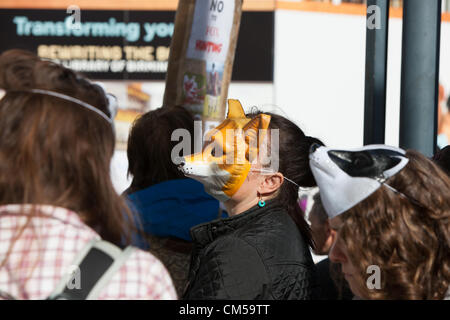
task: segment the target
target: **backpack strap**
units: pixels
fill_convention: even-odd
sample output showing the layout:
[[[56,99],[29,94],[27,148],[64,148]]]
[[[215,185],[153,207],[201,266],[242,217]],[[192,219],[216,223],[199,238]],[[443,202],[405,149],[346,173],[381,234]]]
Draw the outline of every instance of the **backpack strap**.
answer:
[[[114,275],[126,261],[130,254],[134,251],[134,247],[127,247],[124,251],[109,242],[101,240],[91,240],[80,252],[73,261],[72,266],[77,274],[76,276],[72,273],[66,274],[60,281],[48,299],[51,300],[92,300],[97,299],[102,290],[109,282]],[[74,277],[76,282],[78,280],[80,285],[73,287],[71,283]]]

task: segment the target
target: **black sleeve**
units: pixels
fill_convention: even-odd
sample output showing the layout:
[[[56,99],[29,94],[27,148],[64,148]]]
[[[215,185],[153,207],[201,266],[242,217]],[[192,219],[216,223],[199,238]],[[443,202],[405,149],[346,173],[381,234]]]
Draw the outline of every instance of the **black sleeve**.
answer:
[[[201,260],[199,268],[192,283],[190,283],[183,299],[246,299],[250,300],[257,299],[273,299],[270,295],[270,282],[265,265],[262,261],[258,252],[254,247],[244,240],[234,237],[225,237],[219,241],[207,251]]]

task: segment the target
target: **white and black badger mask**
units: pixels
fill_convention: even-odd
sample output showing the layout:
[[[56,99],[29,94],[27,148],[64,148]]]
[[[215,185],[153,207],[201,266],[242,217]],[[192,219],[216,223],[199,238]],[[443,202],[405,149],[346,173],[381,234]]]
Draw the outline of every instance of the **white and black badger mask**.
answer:
[[[369,145],[362,148],[350,150],[339,150],[313,145],[310,151],[310,166],[320,191],[321,200],[329,218],[333,218],[342,213],[350,209],[368,197],[382,186],[386,180],[398,173],[406,166],[409,161],[404,150],[397,148],[384,145]]]

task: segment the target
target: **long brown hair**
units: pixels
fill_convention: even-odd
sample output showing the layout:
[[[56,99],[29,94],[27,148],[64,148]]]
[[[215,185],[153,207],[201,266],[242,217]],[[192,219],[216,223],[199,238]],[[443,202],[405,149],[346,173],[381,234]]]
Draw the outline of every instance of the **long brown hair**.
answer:
[[[405,168],[385,183],[399,191],[399,194],[383,186],[369,197],[342,215],[343,225],[340,230],[340,235],[345,243],[349,258],[358,271],[359,292],[366,298],[375,299],[443,299],[450,284],[450,179],[439,167],[419,153],[411,150],[406,152],[409,162]],[[369,265],[377,265],[381,272],[381,289],[367,289],[366,280],[369,276],[366,272]]]
[[[102,238],[120,245],[124,239],[130,239],[128,224],[133,220],[123,199],[115,192],[110,177],[110,161],[114,151],[115,138],[111,125],[97,114],[74,103],[59,98],[27,92],[32,89],[42,89],[54,91],[76,98],[94,106],[109,116],[106,96],[101,88],[70,70],[51,62],[41,60],[33,54],[20,50],[9,50],[0,55],[0,88],[7,92],[0,102],[0,205],[13,204],[51,205],[66,208],[78,213],[84,222],[99,233]]]
[[[279,153],[278,164],[279,166],[278,171],[286,177],[297,184],[285,180],[281,186],[274,200],[283,206],[294,221],[297,227],[308,245],[313,248],[315,247],[310,228],[300,207],[298,201],[299,186],[304,187],[315,187],[316,183],[309,165],[309,149],[314,144],[324,145],[319,139],[307,136],[304,133],[296,124],[282,116],[272,113],[265,112],[263,113],[271,116],[269,128],[279,130],[278,153]],[[247,116],[252,118],[262,112],[255,110]]]

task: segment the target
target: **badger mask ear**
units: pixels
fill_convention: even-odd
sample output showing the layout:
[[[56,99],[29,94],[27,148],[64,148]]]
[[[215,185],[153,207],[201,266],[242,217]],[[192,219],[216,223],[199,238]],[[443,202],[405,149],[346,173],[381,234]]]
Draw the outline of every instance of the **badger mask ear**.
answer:
[[[316,181],[319,187],[322,201],[322,203],[330,219],[350,209],[368,197],[381,187],[385,181],[399,172],[406,166],[409,161],[405,154],[404,150],[398,148],[381,145],[370,145],[359,149],[349,150],[338,150],[322,147],[312,150],[310,154],[310,165]]]
[[[389,172],[399,164],[405,156],[400,152],[388,149],[368,149],[366,150],[356,151],[334,150],[329,150],[328,153],[330,158],[339,168],[352,177],[366,177],[376,179],[383,181],[390,177]]]

